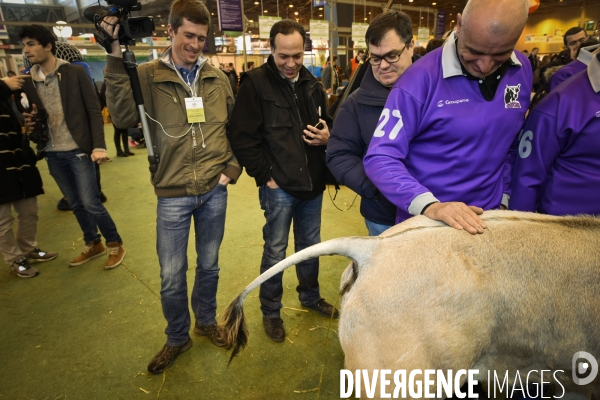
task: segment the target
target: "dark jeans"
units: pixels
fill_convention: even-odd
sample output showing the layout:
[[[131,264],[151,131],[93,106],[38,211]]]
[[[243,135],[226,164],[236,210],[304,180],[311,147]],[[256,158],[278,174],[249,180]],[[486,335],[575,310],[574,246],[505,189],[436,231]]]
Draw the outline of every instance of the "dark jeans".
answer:
[[[107,242],[114,242],[121,243],[121,238],[118,233],[115,223],[100,200],[100,194],[96,177],[95,163],[91,161],[90,156],[80,150],[73,150],[65,152],[46,152],[46,158],[50,172],[71,208],[83,232],[85,243],[96,242],[101,239],[98,229]]]
[[[161,298],[163,313],[167,322],[167,345],[178,346],[185,344],[189,338],[190,320],[188,301],[186,273],[188,269],[187,252],[191,221],[194,220],[196,254],[196,271],[191,301],[196,320],[203,326],[215,324],[217,303],[216,298],[219,275],[218,254],[224,233],[227,202],[227,187],[218,183],[212,190],[203,195],[172,198],[159,197],[157,208],[157,249],[161,271]]]
[[[259,188],[259,196],[261,207],[264,211],[266,222],[263,228],[264,249],[261,264],[261,274],[286,257],[290,228],[293,220],[295,252],[320,242],[320,234],[322,199],[322,194],[311,200],[301,200],[289,194],[280,188],[272,189],[264,185]],[[299,263],[296,267],[296,273],[299,283],[296,289],[301,303],[307,306],[312,305],[321,300],[318,281],[319,265],[319,259],[315,258]],[[260,294],[261,309],[265,318],[276,318],[280,316],[281,302],[283,291],[282,277],[284,273],[279,273],[271,278],[261,285]]]

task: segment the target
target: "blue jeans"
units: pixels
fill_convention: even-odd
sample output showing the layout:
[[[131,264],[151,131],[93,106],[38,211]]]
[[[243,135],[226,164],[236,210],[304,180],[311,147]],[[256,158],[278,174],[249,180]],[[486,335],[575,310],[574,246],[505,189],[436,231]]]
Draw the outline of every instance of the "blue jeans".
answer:
[[[46,152],[46,158],[50,174],[52,175],[71,208],[83,232],[85,243],[98,242],[101,238],[98,228],[108,243],[113,242],[122,243],[115,224],[105,207],[101,202],[96,175],[95,165],[90,156],[80,150],[73,150],[65,152]]]
[[[385,225],[376,223],[365,218],[365,223],[368,230],[369,236],[378,236],[385,231],[391,227],[391,225]]]
[[[218,183],[212,190],[203,195],[172,198],[159,197],[157,208],[157,250],[161,271],[161,300],[164,316],[167,321],[167,345],[178,346],[185,344],[189,338],[190,320],[186,275],[188,264],[187,252],[191,221],[194,220],[196,259],[196,272],[191,301],[196,320],[203,326],[215,324],[217,303],[216,298],[219,275],[218,254],[224,233],[227,202],[227,187]]]
[[[259,198],[266,220],[263,230],[264,248],[261,264],[261,274],[286,257],[290,227],[293,220],[295,252],[320,242],[321,211],[323,194],[311,200],[301,200],[287,193],[282,188],[272,189],[265,185],[259,188]],[[296,289],[301,303],[307,306],[317,303],[320,299],[319,282],[318,284],[319,261],[317,257],[297,264],[296,273],[299,283]],[[280,316],[281,302],[283,291],[282,277],[284,273],[279,273],[262,284],[260,290],[261,310],[265,318],[276,318]]]

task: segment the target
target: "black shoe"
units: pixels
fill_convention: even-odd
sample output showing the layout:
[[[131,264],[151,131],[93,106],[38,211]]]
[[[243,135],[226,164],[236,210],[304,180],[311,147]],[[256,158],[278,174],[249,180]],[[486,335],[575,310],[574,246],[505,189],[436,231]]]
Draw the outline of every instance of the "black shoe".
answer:
[[[124,153],[128,156],[133,156],[136,154],[134,153],[129,150]]]
[[[68,211],[72,210],[67,201],[65,197],[63,197],[57,204],[57,209],[63,211]]]
[[[339,313],[337,309],[332,305],[326,302],[325,299],[321,298],[318,302],[312,305],[306,306],[308,305],[304,305],[304,307],[309,308],[316,311],[321,314],[327,317],[331,317],[333,313],[333,318],[337,318],[339,317]]]
[[[222,338],[221,332],[217,325],[215,324],[210,325],[206,326],[202,326],[196,321],[194,329],[195,333],[201,336],[208,336],[211,341],[215,346],[222,347],[226,346],[225,342]]]
[[[283,326],[283,322],[281,318],[263,318],[263,322],[266,334],[270,339],[276,342],[283,342],[285,338],[285,331]]]
[[[122,151],[117,151],[117,157],[127,157],[128,155],[128,154]]]
[[[100,192],[100,195],[101,203],[105,203],[107,201],[107,197],[102,193],[104,192]]]
[[[184,345],[180,346],[173,346],[165,345],[162,349],[151,361],[147,368],[150,373],[157,374],[161,373],[170,367],[174,362],[178,356],[180,354],[186,351],[191,347],[193,343],[190,337]]]

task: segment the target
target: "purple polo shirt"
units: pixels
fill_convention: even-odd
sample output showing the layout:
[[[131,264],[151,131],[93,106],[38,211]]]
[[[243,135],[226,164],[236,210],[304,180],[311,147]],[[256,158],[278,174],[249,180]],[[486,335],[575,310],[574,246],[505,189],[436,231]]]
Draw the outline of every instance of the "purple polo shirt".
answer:
[[[550,92],[536,107],[529,116],[519,137],[519,153],[515,166],[512,185],[511,209],[525,211],[537,211],[551,215],[600,214],[600,60],[595,56],[587,68]]]
[[[527,57],[514,51],[511,57],[513,64],[501,78],[500,84],[493,99],[487,102],[482,96],[478,81],[468,79],[463,73],[458,58],[453,34],[442,47],[428,54],[404,72],[391,91],[364,160],[366,174],[386,197],[398,207],[396,223],[420,213],[425,205],[438,200],[443,202],[460,201],[487,209],[499,208],[504,193],[509,194],[512,168],[517,148],[509,151],[523,123],[525,113],[529,105],[532,82],[531,67]]]
[[[587,47],[581,49],[577,59],[562,67],[551,76],[548,83],[548,92],[556,88],[560,84],[572,76],[586,69],[592,58],[592,52],[600,46],[595,45]]]

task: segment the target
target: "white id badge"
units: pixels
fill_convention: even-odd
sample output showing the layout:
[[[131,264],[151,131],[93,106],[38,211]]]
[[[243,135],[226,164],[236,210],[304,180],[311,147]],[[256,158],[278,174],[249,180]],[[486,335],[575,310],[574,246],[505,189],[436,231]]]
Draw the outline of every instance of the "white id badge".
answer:
[[[196,123],[205,122],[205,117],[202,98],[200,97],[189,97],[185,99],[186,113],[187,115],[188,123]]]

